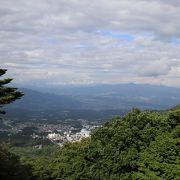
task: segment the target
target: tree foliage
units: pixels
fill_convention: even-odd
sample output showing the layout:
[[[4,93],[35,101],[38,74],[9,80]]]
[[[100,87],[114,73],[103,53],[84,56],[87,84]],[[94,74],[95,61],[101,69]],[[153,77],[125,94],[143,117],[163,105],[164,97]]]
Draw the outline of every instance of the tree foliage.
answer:
[[[31,167],[30,165],[26,165],[21,163],[19,157],[13,153],[9,151],[9,147],[8,147],[5,145],[0,144],[0,179],[5,180],[23,180],[27,179],[28,180],[32,179],[36,179],[36,177],[32,175]]]
[[[30,179],[34,178],[31,172],[30,167],[29,165],[25,165],[21,163],[18,156],[10,152],[8,147],[1,143],[0,144],[0,179],[7,180],[19,180]],[[12,81],[12,79],[6,78],[8,79],[4,79],[0,80],[0,108],[4,107],[3,106],[3,105],[8,104],[23,96],[23,94],[16,89],[18,88],[8,87],[4,86],[6,85]],[[4,69],[0,69],[0,76],[4,75],[6,72],[6,70]],[[5,112],[0,109],[0,114],[5,113]]]
[[[0,79],[0,107],[1,109],[3,105],[8,104],[22,97],[23,95],[24,94],[16,89],[18,88],[10,87],[6,87],[6,85],[10,83],[13,80],[9,78],[4,78],[6,79]],[[0,69],[0,77],[5,74],[7,70],[5,69]],[[0,113],[5,113],[5,112],[0,109]]]
[[[146,111],[142,112],[135,108],[132,112],[127,113],[124,117],[120,118],[117,117],[112,119],[112,121],[106,123],[95,131],[90,138],[84,140],[79,143],[69,143],[58,149],[57,152],[48,159],[45,156],[30,162],[34,169],[34,174],[37,175],[43,179],[70,179],[74,180],[85,179],[94,179],[92,180],[101,179],[149,179],[179,179],[180,168],[179,164],[180,160],[179,155],[179,124],[180,110],[171,111],[166,114],[161,114],[157,112]]]

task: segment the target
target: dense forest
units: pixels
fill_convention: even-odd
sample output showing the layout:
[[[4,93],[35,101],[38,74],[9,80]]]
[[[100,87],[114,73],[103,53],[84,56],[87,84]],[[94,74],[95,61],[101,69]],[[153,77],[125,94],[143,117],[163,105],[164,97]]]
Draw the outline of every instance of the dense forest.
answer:
[[[180,140],[179,136],[180,128],[179,124],[180,120],[180,110],[178,106],[176,108],[163,113],[151,111],[141,111],[138,109],[134,109],[122,117],[114,117],[111,121],[107,122],[101,127],[97,129],[92,133],[91,138],[88,138],[76,143],[68,143],[61,147],[53,147],[40,150],[25,152],[17,152],[21,156],[19,157],[12,152],[12,148],[9,148],[9,152],[4,148],[1,147],[0,152],[0,167],[1,171],[0,175],[1,179],[63,179],[70,179],[74,180],[83,179],[136,179],[179,179],[180,175],[180,155],[179,157],[180,148],[179,144]]]

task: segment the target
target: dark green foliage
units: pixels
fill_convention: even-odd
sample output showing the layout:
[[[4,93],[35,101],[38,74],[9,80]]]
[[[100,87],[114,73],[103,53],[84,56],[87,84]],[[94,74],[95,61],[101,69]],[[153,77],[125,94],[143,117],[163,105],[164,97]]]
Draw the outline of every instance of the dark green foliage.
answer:
[[[137,172],[135,173],[134,173],[133,177],[137,179],[165,179],[163,180],[178,179],[179,176],[180,178],[180,155],[179,157],[180,148],[178,145],[179,142],[180,144],[180,140],[178,138],[174,138],[171,133],[165,133],[157,137],[155,141],[151,142],[150,146],[144,151],[141,153],[138,162],[139,167]]]
[[[0,80],[0,108],[5,104],[8,104],[23,96],[23,94],[16,89],[18,88],[8,87],[3,86],[11,82],[13,80],[8,78],[6,79],[4,79]],[[0,69],[0,76],[4,75],[5,74],[7,70],[3,69]],[[0,114],[4,114],[5,112],[0,109],[0,113]]]
[[[170,111],[169,114],[169,120],[171,121],[171,125],[175,126],[180,123],[180,108],[173,111]]]
[[[18,156],[14,154],[9,151],[9,148],[4,145],[1,144],[0,147],[0,179],[5,180],[25,180],[36,179],[36,177],[32,175],[31,171],[31,167],[28,165],[21,164]]]
[[[164,115],[154,112],[146,111],[142,112],[135,108],[132,112],[128,113],[122,118],[117,117],[106,123],[95,131],[90,138],[84,140],[79,143],[67,144],[62,147],[50,158],[42,157],[33,161],[28,161],[33,167],[35,176],[37,175],[43,179],[67,179],[71,180],[90,179],[96,180],[101,179],[144,179],[178,179],[180,171],[179,162],[180,162],[179,155],[179,124],[180,110],[172,111]]]
[[[9,148],[4,145],[1,142],[0,144],[0,179],[5,180],[15,180],[34,179],[36,178],[32,175],[30,166],[29,165],[25,165],[20,163],[19,157],[9,151]],[[4,86],[12,81],[12,79],[2,79],[4,80],[0,80],[0,107],[1,109],[3,105],[8,104],[20,98],[23,94],[16,89],[18,88],[6,87]],[[0,76],[4,75],[6,72],[6,70],[4,69],[0,69]],[[5,112],[0,109],[0,114],[4,114]]]

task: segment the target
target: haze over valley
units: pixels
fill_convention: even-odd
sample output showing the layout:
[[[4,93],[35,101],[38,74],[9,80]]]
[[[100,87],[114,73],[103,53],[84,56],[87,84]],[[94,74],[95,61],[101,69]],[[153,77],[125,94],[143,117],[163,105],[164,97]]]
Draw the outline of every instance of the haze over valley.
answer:
[[[147,109],[152,110],[156,109],[159,110],[165,110],[170,108],[176,105],[180,102],[180,92],[179,88],[167,87],[163,86],[151,85],[123,84],[116,84],[114,85],[97,85],[75,86],[71,86],[47,87],[42,89],[38,88],[35,90],[21,88],[21,91],[24,93],[24,97],[20,100],[12,104],[8,105],[6,109],[8,118],[30,121],[34,119],[38,120],[43,119],[54,121],[59,119],[63,120],[68,118],[77,119],[84,119],[92,121],[105,121],[111,118],[116,115],[121,115],[135,107],[139,108],[143,110]]]

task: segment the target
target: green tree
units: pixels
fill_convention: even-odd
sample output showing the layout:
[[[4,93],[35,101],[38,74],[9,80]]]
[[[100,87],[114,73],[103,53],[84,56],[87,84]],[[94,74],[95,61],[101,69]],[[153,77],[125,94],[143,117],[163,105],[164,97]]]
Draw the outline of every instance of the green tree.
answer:
[[[3,105],[8,104],[22,97],[23,95],[23,93],[17,90],[19,89],[12,87],[7,87],[6,85],[10,83],[13,80],[9,78],[4,78],[6,79],[0,79],[0,114],[4,114],[6,112],[2,110]],[[0,77],[4,75],[5,74],[7,70],[5,69],[0,69]]]
[[[33,177],[31,172],[31,168],[29,165],[25,165],[21,163],[18,156],[10,152],[9,147],[4,144],[0,143],[0,179],[7,180],[18,180],[31,179],[35,179],[35,177]],[[6,104],[8,104],[23,96],[23,93],[17,90],[19,89],[13,87],[9,87],[5,86],[13,80],[9,78],[5,78],[7,79],[1,79],[0,82],[0,114],[5,114],[5,111],[2,110],[2,107]],[[5,74],[7,70],[5,69],[0,69],[0,77]]]
[[[119,118],[117,117],[106,123],[101,127],[95,130],[91,137],[78,143],[69,143],[60,148],[51,158],[37,159],[31,163],[34,170],[34,174],[39,176],[43,179],[66,179],[81,180],[92,179],[97,180],[101,179],[106,180],[120,179],[124,180],[137,179],[176,179],[179,175],[179,146],[178,148],[179,140],[179,123],[180,111],[171,111],[165,114],[161,114],[157,112],[147,111],[142,112],[135,108],[133,111],[128,113],[123,117]]]
[[[26,180],[36,179],[36,177],[32,175],[31,166],[27,165],[21,163],[18,156],[13,153],[9,151],[9,147],[1,144],[0,147],[0,179],[5,180],[23,180],[28,179]]]

